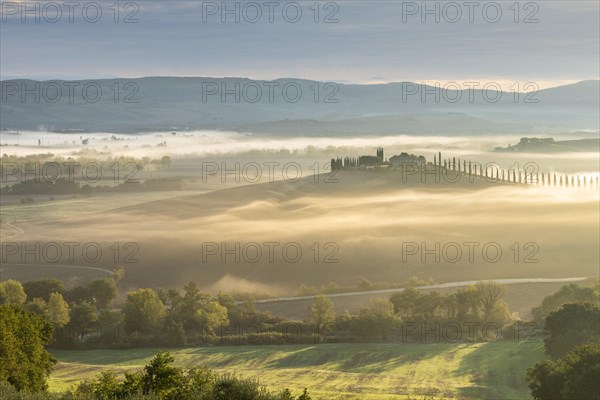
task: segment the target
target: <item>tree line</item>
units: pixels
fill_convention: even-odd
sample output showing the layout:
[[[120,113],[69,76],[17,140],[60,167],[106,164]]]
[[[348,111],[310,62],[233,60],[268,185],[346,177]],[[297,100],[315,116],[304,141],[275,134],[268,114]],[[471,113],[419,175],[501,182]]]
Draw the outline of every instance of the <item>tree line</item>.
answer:
[[[251,299],[242,303],[227,294],[212,295],[201,291],[195,282],[189,282],[182,290],[141,288],[129,292],[119,309],[113,306],[117,293],[117,286],[125,271],[117,269],[113,277],[95,279],[84,285],[66,289],[61,281],[48,278],[22,283],[12,280],[0,282],[1,323],[0,328],[0,382],[6,382],[18,390],[45,390],[45,380],[55,361],[44,349],[49,346],[75,348],[127,348],[145,346],[174,346],[216,344],[262,344],[340,342],[387,342],[418,343],[439,341],[439,335],[432,334],[432,327],[470,323],[474,330],[457,340],[466,342],[507,339],[514,340],[514,336],[497,335],[494,329],[491,334],[483,328],[491,323],[503,329],[519,321],[517,316],[510,312],[504,300],[504,287],[493,282],[483,282],[448,293],[433,291],[423,292],[409,286],[387,298],[376,299],[355,313],[347,311],[338,314],[331,299],[324,295],[315,296],[303,321],[295,321],[257,310]],[[546,352],[551,359],[537,365],[529,371],[528,378],[535,399],[570,399],[573,369],[595,362],[592,371],[596,371],[599,363],[597,348],[600,338],[599,313],[600,285],[585,287],[572,284],[564,286],[531,310],[535,321],[539,326],[538,338],[544,337]],[[98,332],[97,326],[119,325],[119,331]],[[546,397],[556,389],[557,382],[561,382],[560,392],[565,392],[564,397]],[[121,331],[127,341],[115,341],[115,334]],[[589,385],[574,386],[590,391]],[[410,335],[404,335],[406,327],[410,327]]]

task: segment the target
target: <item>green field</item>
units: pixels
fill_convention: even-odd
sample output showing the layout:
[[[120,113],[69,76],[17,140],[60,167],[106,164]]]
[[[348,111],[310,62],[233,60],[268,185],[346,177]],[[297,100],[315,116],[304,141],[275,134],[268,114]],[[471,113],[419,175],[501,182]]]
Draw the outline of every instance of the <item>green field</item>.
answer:
[[[316,399],[403,399],[428,396],[438,399],[528,399],[530,394],[525,381],[526,370],[544,357],[542,341],[516,343],[508,341],[495,343],[402,345],[398,344],[337,344],[184,348],[171,350],[179,366],[206,365],[218,371],[234,373],[240,377],[257,379],[268,387],[278,390],[287,387],[298,395],[305,386]],[[121,373],[141,368],[159,349],[52,351],[59,361],[50,379],[50,390],[63,390],[80,380],[94,377],[100,370],[111,369]]]

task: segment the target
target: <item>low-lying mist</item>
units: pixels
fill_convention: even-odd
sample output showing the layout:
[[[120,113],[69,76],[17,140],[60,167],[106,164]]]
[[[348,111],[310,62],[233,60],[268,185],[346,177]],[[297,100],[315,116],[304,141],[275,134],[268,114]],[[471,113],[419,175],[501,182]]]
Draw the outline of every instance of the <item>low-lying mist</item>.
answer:
[[[346,171],[338,174],[338,183],[315,183],[311,178],[294,183],[282,181],[242,187],[156,201],[97,214],[23,225],[25,232],[18,242],[98,242],[105,248],[102,260],[91,264],[76,252],[74,264],[111,268],[120,263],[128,271],[124,282],[132,286],[171,287],[193,280],[208,290],[262,291],[273,294],[294,293],[301,283],[317,285],[333,282],[344,285],[353,284],[361,277],[377,282],[403,282],[413,276],[426,279],[431,277],[438,282],[497,278],[559,278],[597,275],[599,228],[598,192],[591,190],[559,189],[479,182],[456,184],[413,181],[402,182],[398,175],[363,171]],[[135,243],[135,262],[124,263],[123,255],[105,249],[115,244]]]
[[[0,141],[3,146],[0,150],[3,154],[13,154],[21,156],[40,153],[51,153],[57,156],[77,158],[81,156],[103,158],[123,156],[158,158],[167,155],[175,159],[201,159],[236,158],[246,160],[269,158],[284,162],[298,157],[328,162],[331,157],[374,154],[376,146],[384,146],[386,158],[405,152],[423,155],[431,162],[439,150],[446,157],[457,157],[482,163],[497,163],[506,169],[517,163],[522,167],[527,163],[534,163],[540,166],[541,170],[562,173],[597,173],[600,158],[597,149],[592,149],[588,152],[520,153],[493,152],[494,148],[518,143],[522,135],[466,136],[414,136],[408,135],[354,136],[346,137],[334,136],[312,137],[271,136],[221,131],[184,131],[174,134],[167,132],[157,132],[133,135],[105,133],[76,133],[22,132],[18,135],[4,133]],[[567,132],[562,134],[542,135],[538,137],[552,137],[556,140],[571,140],[583,138],[598,138],[598,132]]]

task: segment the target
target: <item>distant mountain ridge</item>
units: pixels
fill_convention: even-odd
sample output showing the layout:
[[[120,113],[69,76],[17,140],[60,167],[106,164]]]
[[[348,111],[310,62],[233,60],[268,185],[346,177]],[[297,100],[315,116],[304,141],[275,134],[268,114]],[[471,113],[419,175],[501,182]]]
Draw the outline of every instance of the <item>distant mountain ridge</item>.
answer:
[[[335,135],[408,133],[417,134],[440,134],[534,132],[600,129],[598,110],[599,106],[600,81],[593,80],[542,90],[533,94],[502,92],[499,101],[493,100],[498,92],[479,90],[446,90],[409,82],[361,85],[353,84],[337,84],[290,78],[267,81],[238,78],[166,77],[64,81],[3,80],[1,84],[0,128],[4,130],[23,130],[76,131],[128,133],[155,131],[210,129],[285,135]]]

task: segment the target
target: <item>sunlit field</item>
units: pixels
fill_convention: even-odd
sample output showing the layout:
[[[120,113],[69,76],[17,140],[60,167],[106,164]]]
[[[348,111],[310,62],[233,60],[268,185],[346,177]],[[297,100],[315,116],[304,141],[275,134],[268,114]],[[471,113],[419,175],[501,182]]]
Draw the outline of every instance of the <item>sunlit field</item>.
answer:
[[[543,358],[543,344],[538,341],[526,343],[428,344],[415,345],[385,344],[325,344],[310,346],[299,345],[219,347],[172,350],[180,365],[207,365],[217,370],[230,372],[240,376],[256,379],[272,387],[288,387],[296,394],[306,387],[310,387],[317,398],[336,399],[365,399],[370,400],[405,399],[424,396],[440,399],[522,399],[527,397],[528,391],[524,378],[525,370]],[[158,349],[102,351],[53,351],[60,362],[50,380],[51,390],[61,390],[82,379],[90,378],[102,370],[130,371],[141,368]]]

